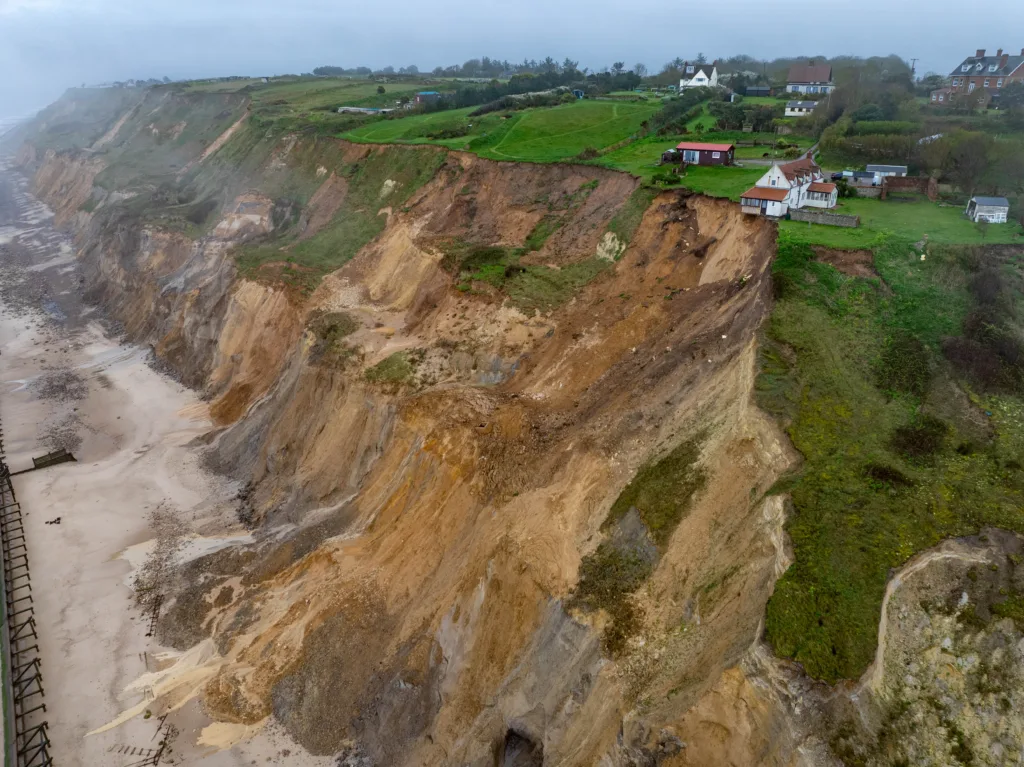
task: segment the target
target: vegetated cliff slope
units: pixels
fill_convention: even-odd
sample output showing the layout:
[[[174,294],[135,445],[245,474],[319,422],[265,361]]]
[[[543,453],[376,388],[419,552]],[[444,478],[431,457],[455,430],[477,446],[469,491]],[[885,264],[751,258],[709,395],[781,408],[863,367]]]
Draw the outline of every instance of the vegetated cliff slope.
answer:
[[[239,520],[258,531],[258,545],[232,548],[188,564],[168,590],[160,640],[189,652],[154,688],[171,704],[198,691],[215,719],[249,725],[273,715],[309,750],[377,764],[831,764],[839,752],[883,764],[890,753],[869,748],[906,694],[889,674],[862,689],[860,713],[849,714],[846,699],[756,646],[772,587],[790,563],[782,531],[784,498],[767,492],[795,459],[786,439],[752,402],[758,372],[759,401],[783,419],[811,467],[792,482],[798,508],[831,509],[808,501],[812,491],[834,500],[830,476],[866,477],[862,493],[898,498],[936,473],[905,464],[880,429],[843,429],[850,412],[870,422],[860,393],[901,424],[907,403],[870,382],[873,355],[888,328],[918,330],[920,298],[947,295],[916,283],[900,242],[883,264],[890,285],[918,301],[890,306],[886,284],[840,277],[832,268],[789,247],[776,267],[780,303],[759,361],[756,341],[772,307],[769,273],[777,236],[771,223],[741,216],[734,205],[680,192],[655,193],[628,176],[591,167],[500,163],[433,148],[359,146],[316,135],[283,133],[246,116],[244,97],[189,95],[157,88],[126,105],[112,95],[104,118],[93,103],[70,149],[43,122],[20,152],[40,194],[77,233],[88,292],[186,382],[207,390],[218,429],[210,438],[209,463],[240,480]],[[790,570],[768,616],[771,641],[828,677],[864,668],[887,570],[913,555],[901,537],[876,536],[886,553],[852,538],[820,541],[814,515],[794,520],[802,563],[827,550],[860,564],[841,575],[858,586],[831,603],[836,558]],[[1017,476],[1009,463],[994,500],[1010,511]],[[842,456],[823,435],[862,457],[861,433],[870,433],[876,460]],[[819,365],[850,370],[832,392]],[[912,378],[921,355],[895,355]],[[821,425],[822,396],[837,416]],[[937,253],[928,267],[954,274]],[[1012,450],[1012,429],[995,452]]]

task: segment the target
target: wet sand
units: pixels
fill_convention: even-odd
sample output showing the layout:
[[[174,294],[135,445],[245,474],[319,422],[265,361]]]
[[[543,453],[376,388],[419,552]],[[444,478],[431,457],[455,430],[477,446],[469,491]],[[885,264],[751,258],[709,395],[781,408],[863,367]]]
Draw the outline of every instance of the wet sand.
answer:
[[[168,732],[172,734],[171,751],[160,764],[244,765],[259,764],[327,765],[329,760],[307,758],[287,736],[270,726],[243,745],[221,751],[197,744],[201,730],[211,723],[195,700],[169,715],[162,730],[159,707],[97,734],[88,735],[146,699],[145,692],[125,695],[123,690],[142,675],[159,669],[156,656],[167,650],[148,637],[150,618],[135,605],[132,570],[150,547],[161,518],[170,518],[189,535],[227,536],[226,544],[247,539],[235,520],[235,484],[202,469],[199,451],[188,444],[211,428],[206,406],[195,394],[148,366],[148,350],[118,342],[95,309],[83,305],[78,294],[79,278],[70,240],[50,226],[51,212],[28,194],[26,181],[0,162],[0,410],[11,471],[31,467],[31,459],[60,446],[72,449],[78,461],[14,477],[15,488],[24,513],[53,758],[60,767],[132,764],[131,750],[155,749]],[[183,550],[200,550],[201,542]]]

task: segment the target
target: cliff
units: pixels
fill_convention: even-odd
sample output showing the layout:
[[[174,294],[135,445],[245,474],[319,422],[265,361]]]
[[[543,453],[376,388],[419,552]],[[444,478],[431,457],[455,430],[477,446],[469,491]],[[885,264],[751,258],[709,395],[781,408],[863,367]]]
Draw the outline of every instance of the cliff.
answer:
[[[771,310],[775,225],[741,215],[736,205],[679,191],[654,193],[630,176],[588,166],[499,163],[433,147],[352,145],[329,137],[262,130],[247,119],[244,99],[156,92],[130,105],[118,101],[85,129],[77,148],[53,148],[42,124],[19,154],[37,193],[75,233],[89,295],[186,383],[206,391],[218,426],[205,447],[209,465],[238,479],[240,523],[257,531],[257,544],[232,547],[187,564],[170,585],[158,632],[162,643],[191,652],[166,674],[160,691],[176,703],[196,693],[217,720],[253,726],[272,716],[311,752],[382,764],[827,764],[833,758],[817,732],[830,695],[759,646],[766,602],[791,560],[783,530],[786,497],[768,491],[797,460],[786,436],[753,402],[761,333]]]

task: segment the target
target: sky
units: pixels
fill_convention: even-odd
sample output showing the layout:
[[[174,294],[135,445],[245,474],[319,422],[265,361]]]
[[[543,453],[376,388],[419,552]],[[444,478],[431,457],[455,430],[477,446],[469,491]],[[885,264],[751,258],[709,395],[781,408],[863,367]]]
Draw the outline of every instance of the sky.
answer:
[[[483,0],[391,0],[387,3],[343,0],[0,0],[0,117],[27,115],[53,101],[68,87],[131,78],[168,77],[178,79],[232,75],[262,76],[306,72],[319,65],[384,67],[415,64],[423,71],[481,56],[519,61],[525,58],[571,58],[595,70],[617,61],[642,62],[654,71],[675,57],[691,58],[701,51],[710,59],[743,53],[762,59],[799,55],[899,55],[905,59],[918,58],[917,71],[947,73],[978,48],[1019,53],[1024,44],[1024,2],[999,3],[998,24],[987,14],[963,13],[964,4],[941,0],[791,0],[783,5],[754,0],[690,4],[669,0]]]

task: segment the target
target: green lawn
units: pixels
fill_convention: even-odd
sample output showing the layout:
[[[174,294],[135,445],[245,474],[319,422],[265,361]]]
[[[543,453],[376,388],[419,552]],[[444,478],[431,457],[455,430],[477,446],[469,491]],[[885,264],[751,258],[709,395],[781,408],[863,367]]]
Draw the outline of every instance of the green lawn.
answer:
[[[947,207],[922,198],[911,201],[864,199],[841,200],[836,212],[861,216],[861,226],[855,230],[789,221],[782,221],[779,228],[795,241],[839,248],[869,248],[884,235],[893,234],[914,241],[920,241],[926,233],[930,242],[971,244],[1024,242],[1020,227],[1014,224],[989,225],[983,237],[978,227],[964,217],[959,207]]]
[[[657,103],[637,103],[584,100],[572,104],[514,112],[506,119],[503,114],[496,113],[477,118],[469,118],[470,109],[448,111],[375,122],[346,133],[341,137],[354,141],[388,143],[432,143],[471,151],[491,159],[536,162],[550,162],[571,159],[587,148],[602,149],[629,137],[639,130],[642,122],[651,116],[659,107]],[[460,126],[472,126],[465,136],[452,139],[430,139],[428,134]]]

